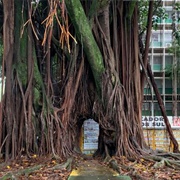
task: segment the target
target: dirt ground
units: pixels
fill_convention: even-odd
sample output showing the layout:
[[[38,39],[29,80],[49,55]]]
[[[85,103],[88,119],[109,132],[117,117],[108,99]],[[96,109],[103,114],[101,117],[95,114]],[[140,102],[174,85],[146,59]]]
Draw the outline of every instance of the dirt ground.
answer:
[[[92,158],[86,158],[79,156],[73,158],[73,162],[68,163],[68,166],[65,161],[59,160],[49,157],[39,157],[35,154],[30,158],[25,157],[27,156],[23,156],[16,160],[11,162],[4,163],[2,158],[0,164],[0,179],[11,179],[26,180],[24,179],[33,180],[52,180],[56,179],[62,180],[66,180],[70,174],[72,169],[76,168],[79,164],[86,163],[92,160]],[[147,180],[180,180],[180,170],[174,169],[166,166],[161,163],[157,163],[149,161],[142,159],[137,160],[139,161],[132,162],[123,157],[120,158],[114,157],[113,158],[117,163],[121,174],[130,176],[134,180],[138,180],[142,179]],[[100,164],[105,166],[109,166],[109,163],[97,159],[96,161],[93,160],[93,164]]]
[[[50,157],[39,157],[36,155],[34,155],[30,158],[26,158],[28,157],[23,156],[19,159],[12,162],[6,162],[8,163],[1,162],[4,160],[1,160],[0,167],[0,179],[3,179],[2,177],[6,175],[6,177],[3,178],[5,179],[13,179],[13,177],[14,177],[19,180],[26,180],[24,179],[33,180],[47,180],[45,179],[52,180],[57,179],[62,180],[66,180],[68,177],[71,171],[70,171],[63,166],[65,162],[64,162],[61,160],[53,159]],[[59,165],[59,169],[58,167]]]

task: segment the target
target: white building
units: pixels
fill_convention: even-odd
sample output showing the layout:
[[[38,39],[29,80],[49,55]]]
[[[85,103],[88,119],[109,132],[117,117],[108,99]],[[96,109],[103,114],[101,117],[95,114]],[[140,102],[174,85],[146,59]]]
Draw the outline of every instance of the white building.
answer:
[[[176,1],[172,0],[164,0],[162,2],[168,16],[167,19],[159,19],[158,24],[158,29],[156,30],[152,30],[151,42],[150,46],[149,55],[149,59],[156,83],[161,94],[165,107],[166,108],[167,116],[180,116],[180,77],[176,77],[172,78],[168,77],[167,73],[165,72],[167,67],[172,66],[170,65],[174,64],[177,59],[174,54],[169,53],[169,49],[172,45],[172,22],[173,22],[172,18],[173,8],[174,2],[179,2],[180,4],[180,0]],[[152,89],[152,95],[150,89],[148,85],[147,84],[144,90],[144,102],[142,111],[142,115],[145,116],[161,116],[161,112],[155,95]],[[177,22],[177,27],[180,22]],[[180,61],[180,56],[179,59]],[[178,81],[179,78],[179,83]]]

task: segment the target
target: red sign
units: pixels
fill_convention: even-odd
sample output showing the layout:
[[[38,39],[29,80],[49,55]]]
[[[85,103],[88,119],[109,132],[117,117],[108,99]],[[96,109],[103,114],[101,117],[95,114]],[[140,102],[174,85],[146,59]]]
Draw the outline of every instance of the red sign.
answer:
[[[173,126],[180,126],[180,118],[178,117],[173,117]]]

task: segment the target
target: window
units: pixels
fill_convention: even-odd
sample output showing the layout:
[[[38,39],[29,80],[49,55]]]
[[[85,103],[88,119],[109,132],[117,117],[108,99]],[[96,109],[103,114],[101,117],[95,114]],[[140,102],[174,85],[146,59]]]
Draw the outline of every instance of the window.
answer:
[[[166,66],[171,65],[172,65],[173,61],[173,56],[168,56],[170,55],[166,56],[165,57],[165,64]]]
[[[172,33],[165,33],[164,41],[165,43],[165,47],[170,47],[172,42]]]
[[[172,95],[166,95],[165,98],[166,101],[172,101]]]
[[[165,105],[167,116],[172,116],[172,103],[171,102],[169,103],[169,102],[165,104]]]
[[[162,94],[163,93],[162,89],[163,91],[163,83],[162,79],[155,79],[156,84],[160,93]]]
[[[143,105],[143,110],[151,110],[151,102],[144,102]]]
[[[165,94],[172,94],[172,80],[170,79],[165,79]]]
[[[154,56],[153,70],[158,70],[158,71],[162,70],[162,69],[163,65],[162,67],[163,62],[162,64],[163,60],[162,62],[162,56]]]
[[[160,41],[159,38],[159,34],[158,33],[154,33],[153,35],[152,33],[152,41],[155,42],[159,42]]]
[[[152,114],[151,109],[152,103],[150,102],[145,102],[143,103],[142,114],[144,116],[151,116]]]
[[[150,87],[146,86],[144,88],[144,94],[151,94],[152,93]]]
[[[167,17],[165,20],[165,23],[172,23],[172,11],[166,11]]]
[[[177,116],[180,116],[180,103],[177,103]]]
[[[163,77],[163,72],[154,72],[154,77]]]
[[[153,107],[154,111],[154,116],[161,116],[161,112],[159,106],[159,104],[158,103],[154,103],[154,109]]]
[[[144,95],[144,101],[152,101],[153,98],[152,95]]]
[[[152,35],[152,47],[162,47],[162,33],[161,32],[157,33],[158,32],[153,32]]]
[[[178,86],[177,89],[177,94],[180,94],[180,88]]]

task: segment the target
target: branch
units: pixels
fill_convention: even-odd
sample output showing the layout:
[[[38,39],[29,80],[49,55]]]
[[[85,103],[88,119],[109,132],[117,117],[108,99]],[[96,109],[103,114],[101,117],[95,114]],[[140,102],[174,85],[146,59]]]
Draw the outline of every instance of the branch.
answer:
[[[148,56],[149,46],[151,33],[152,25],[153,8],[153,2],[154,4],[153,0],[149,2],[149,11],[147,24],[148,24],[146,36],[145,47],[143,59],[144,67],[147,68],[148,60]],[[144,70],[142,73],[142,77],[141,75],[142,79],[141,80],[142,84],[141,87],[142,93],[143,91],[145,78],[144,74]]]

